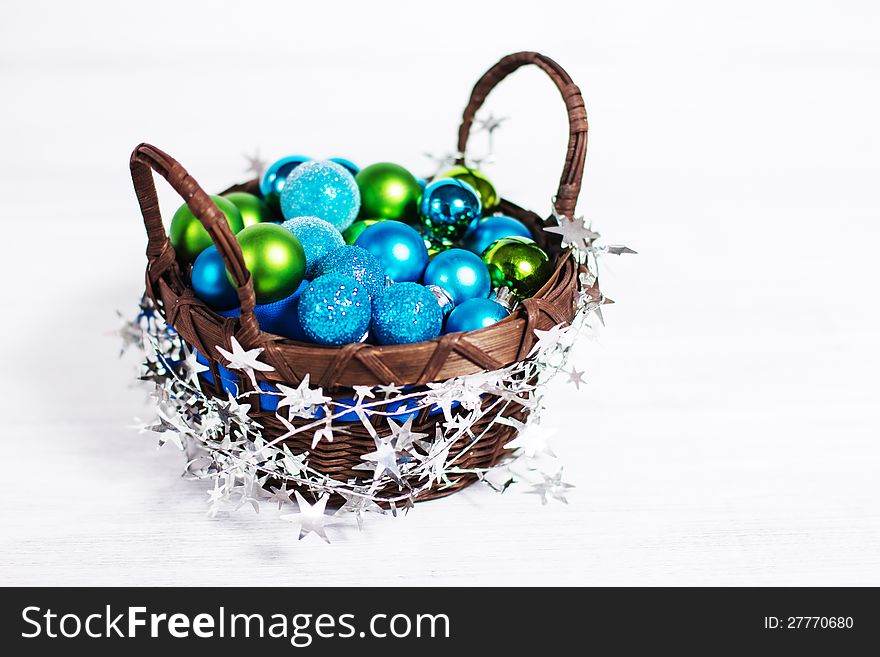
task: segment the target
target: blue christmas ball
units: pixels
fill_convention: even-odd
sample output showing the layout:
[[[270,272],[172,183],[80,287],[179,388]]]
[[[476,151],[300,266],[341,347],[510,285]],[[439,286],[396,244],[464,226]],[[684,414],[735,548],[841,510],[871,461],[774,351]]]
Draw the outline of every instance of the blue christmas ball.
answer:
[[[300,155],[290,155],[282,158],[273,163],[265,170],[260,181],[260,192],[265,197],[274,194],[280,194],[287,178],[292,171],[301,164],[310,160],[311,158]]]
[[[420,281],[428,261],[428,251],[423,237],[411,226],[395,220],[386,220],[374,224],[366,228],[357,238],[355,245],[365,249],[375,256],[383,267],[386,275],[394,282]]]
[[[276,302],[256,305],[254,311],[261,330],[294,340],[307,341],[296,316],[296,311],[302,293],[309,285],[309,280],[303,280],[295,292],[289,296]],[[240,313],[240,306],[230,310],[218,313],[226,317],[238,317]]]
[[[480,257],[466,250],[458,248],[453,248],[441,252],[435,255],[428,264],[424,274],[424,285],[436,285],[443,289],[457,306],[470,298],[486,298],[491,290],[491,279],[488,269]]]
[[[330,223],[316,217],[297,217],[284,222],[282,226],[291,232],[299,241],[303,248],[306,260],[305,277],[313,280],[316,266],[320,259],[334,249],[345,244],[342,234]]]
[[[431,339],[439,335],[442,327],[442,313],[436,297],[425,287],[417,283],[403,282],[390,286],[373,302],[371,327],[376,339],[382,345],[413,343]]]
[[[325,220],[342,232],[356,219],[360,206],[360,192],[353,176],[343,167],[337,163],[326,161],[311,161],[299,165],[290,174],[284,184],[280,197],[280,206],[285,219],[303,216],[314,216]]]
[[[368,251],[360,247],[352,245],[345,245],[336,248],[319,260],[315,268],[315,278],[328,274],[340,274],[352,277],[363,286],[370,298],[374,298],[384,289],[386,274],[379,260]]]
[[[481,216],[482,207],[478,192],[466,182],[453,178],[435,180],[424,189],[420,203],[420,219],[427,229],[436,237],[451,240],[457,240],[464,234],[471,222]]]
[[[520,221],[511,217],[500,215],[486,217],[473,221],[461,241],[462,247],[480,256],[493,242],[503,238],[515,236],[532,238],[530,230]]]
[[[239,300],[235,289],[228,279],[224,262],[216,247],[212,245],[200,253],[194,263],[191,276],[193,290],[196,296],[214,310],[226,310],[239,306]]]
[[[500,321],[509,315],[508,310],[500,304],[490,299],[482,298],[472,298],[454,307],[446,321],[444,333],[450,333],[476,330],[490,326]]]
[[[330,345],[340,345],[362,341],[369,327],[371,315],[371,303],[364,287],[352,277],[339,274],[327,274],[314,280],[302,294],[297,311],[300,324],[307,337],[314,342]]]
[[[345,158],[335,157],[328,160],[334,162],[340,165],[348,171],[352,176],[356,176],[360,172],[361,168],[351,161]]]

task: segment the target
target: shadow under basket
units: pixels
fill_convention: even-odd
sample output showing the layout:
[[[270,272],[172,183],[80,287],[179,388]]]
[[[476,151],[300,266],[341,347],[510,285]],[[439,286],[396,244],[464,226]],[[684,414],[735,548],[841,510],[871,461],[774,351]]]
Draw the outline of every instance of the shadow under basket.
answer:
[[[233,336],[244,349],[263,348],[260,359],[274,370],[255,373],[260,390],[272,390],[277,383],[296,388],[307,374],[312,385],[322,386],[325,395],[343,403],[353,397],[352,386],[405,385],[407,392],[423,390],[431,383],[503,368],[526,359],[536,341],[535,331],[570,324],[576,314],[582,265],[578,265],[568,249],[562,249],[558,236],[542,230],[552,218],[545,219],[502,198],[497,210],[524,222],[555,264],[554,273],[538,293],[520,303],[511,315],[499,323],[477,331],[443,335],[432,340],[413,344],[382,346],[360,343],[334,347],[300,343],[261,330],[254,313],[255,299],[253,284],[238,244],[222,213],[198,184],[176,160],[154,146],[142,143],[132,153],[129,166],[148,236],[146,282],[146,293],[168,325],[202,356],[209,369],[201,383],[206,395],[226,399],[229,391],[242,393],[255,390],[249,376],[228,370],[217,346],[230,350]],[[175,252],[163,226],[152,171],[162,176],[181,196],[210,235],[234,281],[242,308],[238,317],[222,317],[195,296],[177,262]],[[570,132],[564,167],[554,202],[557,214],[572,218],[581,186],[587,141],[587,119],[581,92],[557,63],[536,52],[521,52],[504,57],[481,77],[472,90],[458,134],[457,153],[464,154],[474,117],[489,92],[508,75],[527,63],[537,66],[552,79],[565,102]],[[334,439],[312,445],[314,430],[307,430],[284,440],[294,454],[309,451],[309,466],[338,481],[369,480],[362,457],[377,448],[368,428],[358,420],[347,422],[334,420]],[[458,463],[464,469],[487,469],[505,457],[505,445],[514,439],[518,430],[508,424],[492,423],[493,414],[484,414],[474,422],[470,431],[477,436],[491,424],[475,446],[466,432],[449,450],[450,459],[470,445]],[[262,437],[268,442],[289,432],[276,415],[273,396],[252,394],[250,415],[262,428]],[[423,408],[414,414],[388,407],[399,424],[413,414],[412,430],[434,438],[436,426],[446,420],[440,409]],[[467,473],[448,484],[423,490],[414,500],[419,501],[448,495],[475,481],[478,475]],[[504,404],[501,416],[524,422],[529,411],[520,404]],[[369,420],[378,437],[389,437],[391,430],[385,416],[373,415]],[[257,179],[226,189],[260,194]],[[290,422],[299,428],[315,421],[296,418]],[[493,395],[483,395],[484,408],[493,402]]]

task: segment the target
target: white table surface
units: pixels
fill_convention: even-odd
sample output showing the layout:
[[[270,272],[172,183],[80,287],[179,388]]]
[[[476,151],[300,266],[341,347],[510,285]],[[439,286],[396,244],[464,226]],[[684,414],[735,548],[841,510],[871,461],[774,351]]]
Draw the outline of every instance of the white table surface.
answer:
[[[0,506],[0,584],[314,584],[732,584],[880,584],[878,272],[878,12],[868,3],[739,2],[723,10],[698,3],[590,3],[557,24],[563,5],[506,2],[478,9],[466,3],[372,15],[362,4],[292,14],[289,3],[237,15],[231,6],[156,2],[136,17],[118,3],[92,3],[90,10],[58,3],[18,3],[0,23],[4,102],[0,109],[3,313],[0,389],[3,502]],[[524,47],[545,51],[566,66],[585,92],[592,127],[582,208],[609,242],[630,244],[640,255],[608,260],[603,289],[619,303],[606,309],[607,327],[595,342],[583,341],[575,360],[590,382],[580,391],[556,385],[545,422],[573,489],[568,505],[541,502],[514,487],[502,496],[478,486],[444,500],[420,505],[404,519],[373,518],[362,531],[331,525],[329,546],[312,536],[301,542],[272,507],[208,519],[204,484],[180,479],[181,455],[126,427],[149,414],[142,390],[130,387],[135,358],[117,359],[115,310],[132,311],[142,288],[145,239],[127,172],[127,154],[143,139],[172,152],[211,191],[242,178],[243,154],[258,145],[267,159],[292,151],[359,161],[392,160],[430,174],[423,151],[448,152],[470,84],[501,54]],[[518,74],[491,98],[491,111],[511,118],[497,135],[497,164],[488,170],[504,194],[542,212],[548,208],[565,142],[564,112],[551,86],[531,71]],[[178,205],[171,190],[162,188],[166,213]]]

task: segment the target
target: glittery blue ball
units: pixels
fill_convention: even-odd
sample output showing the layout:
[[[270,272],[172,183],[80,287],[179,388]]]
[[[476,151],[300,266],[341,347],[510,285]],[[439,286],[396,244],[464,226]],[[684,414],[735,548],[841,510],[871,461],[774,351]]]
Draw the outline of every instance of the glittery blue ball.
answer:
[[[435,237],[456,240],[461,237],[473,220],[481,216],[482,208],[479,195],[475,189],[466,182],[453,178],[435,180],[424,189],[420,203],[420,219],[425,226]]]
[[[436,297],[425,287],[417,283],[403,282],[390,286],[373,302],[372,315],[372,330],[378,342],[384,345],[412,343],[432,339],[440,334],[442,323],[442,313]]]
[[[338,157],[334,157],[329,160],[336,163],[340,165],[348,171],[352,176],[356,176],[360,172],[361,168],[351,161],[345,158]]]
[[[356,219],[360,206],[360,192],[353,176],[343,167],[337,163],[326,161],[310,161],[297,166],[288,177],[281,191],[280,206],[285,219],[303,216],[314,216],[325,220],[342,232]]]
[[[264,172],[260,181],[260,192],[264,197],[273,194],[279,194],[283,187],[287,178],[293,170],[301,164],[310,160],[311,158],[301,155],[292,155],[281,158],[270,165]]]
[[[371,303],[364,287],[351,277],[338,274],[328,274],[315,279],[302,294],[297,311],[299,322],[306,336],[314,342],[330,345],[341,345],[361,341],[369,328],[371,313]]]
[[[315,269],[315,278],[328,274],[340,274],[352,277],[363,286],[370,298],[377,296],[385,287],[385,272],[377,258],[363,248],[351,245],[345,245],[335,248],[317,262]]]
[[[498,303],[490,299],[480,298],[475,298],[464,301],[461,305],[455,306],[446,321],[444,333],[450,333],[476,330],[490,326],[500,321],[509,315],[508,310]]]
[[[453,248],[441,252],[435,255],[428,264],[424,274],[424,285],[436,285],[443,289],[456,305],[473,298],[485,298],[491,290],[491,278],[487,267],[480,257],[466,250],[458,248]]]
[[[299,324],[296,312],[302,293],[310,284],[308,280],[303,280],[295,292],[289,296],[276,302],[256,305],[254,311],[261,330],[294,340],[308,341]],[[226,317],[238,317],[240,313],[240,307],[218,313]]]
[[[461,241],[462,247],[480,256],[495,240],[515,236],[533,238],[530,230],[520,221],[511,217],[500,215],[486,217],[473,221]]]
[[[194,262],[191,276],[192,286],[195,295],[214,310],[227,310],[240,305],[236,290],[227,277],[225,264],[216,247],[212,245],[200,253]]]
[[[420,281],[428,261],[428,252],[424,239],[414,228],[401,222],[393,220],[384,220],[367,227],[357,238],[355,245],[365,249],[375,256],[383,266],[385,273],[394,282]]]
[[[303,248],[306,259],[305,277],[309,279],[315,278],[314,274],[318,261],[332,250],[345,244],[343,236],[332,224],[316,217],[297,217],[284,222],[282,226],[291,232],[299,241]]]

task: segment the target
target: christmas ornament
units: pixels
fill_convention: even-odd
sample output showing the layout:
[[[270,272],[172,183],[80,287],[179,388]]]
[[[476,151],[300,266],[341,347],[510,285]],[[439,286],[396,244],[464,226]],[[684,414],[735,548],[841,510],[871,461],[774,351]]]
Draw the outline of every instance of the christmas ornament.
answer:
[[[493,242],[505,237],[518,236],[531,239],[532,235],[528,228],[520,221],[514,218],[502,215],[497,215],[483,218],[472,222],[461,241],[462,247],[478,255],[482,254]]]
[[[490,326],[507,317],[509,313],[502,305],[490,299],[482,298],[473,298],[455,306],[447,318],[444,333],[450,333],[476,330]]]
[[[297,166],[288,177],[281,192],[280,203],[283,216],[287,219],[302,216],[314,216],[325,220],[341,231],[346,229],[356,218],[360,207],[360,193],[353,177],[339,164],[327,161],[310,161]]]
[[[294,293],[283,299],[271,303],[255,305],[254,311],[261,330],[294,340],[308,341],[299,323],[296,312],[302,293],[309,285],[309,281],[303,280]],[[240,306],[229,310],[218,313],[226,317],[240,317]]]
[[[520,297],[525,298],[533,296],[551,276],[553,268],[548,256],[533,240],[522,237],[507,237],[496,241],[484,252],[482,258],[488,269],[494,286],[499,287],[507,287]]]
[[[455,305],[450,296],[444,289],[437,285],[426,284],[426,288],[434,295],[441,309],[441,313],[444,319],[447,317]]]
[[[375,256],[382,266],[386,275],[394,282],[416,281],[420,280],[428,262],[428,252],[422,237],[415,229],[401,222],[393,220],[384,220],[366,228],[356,240],[355,245],[368,251]]]
[[[485,263],[476,255],[466,250],[458,248],[453,248],[439,253],[432,258],[424,272],[424,284],[429,285],[436,285],[442,288],[450,297],[456,306],[471,298],[486,298],[491,290],[491,279]]]
[[[301,155],[291,155],[280,159],[269,166],[264,172],[260,181],[260,191],[264,198],[273,195],[280,195],[287,178],[293,170],[301,164],[312,159]]]
[[[422,196],[420,204],[421,221],[434,236],[451,240],[457,240],[464,234],[471,222],[481,216],[481,204],[477,192],[468,183],[455,179],[443,179],[434,181],[427,186]]]
[[[348,171],[352,176],[356,176],[361,170],[358,166],[351,161],[345,158],[335,157],[328,160],[334,162],[340,165]]]
[[[252,194],[245,192],[229,192],[222,195],[225,198],[232,202],[239,210],[245,227],[264,222],[273,221],[273,215],[268,205],[260,198]]]
[[[498,197],[494,186],[488,178],[479,170],[459,165],[441,174],[438,179],[452,178],[463,181],[468,184],[476,190],[480,198],[483,212],[488,212],[494,209],[498,203]]]
[[[385,273],[380,263],[371,253],[360,247],[348,245],[338,247],[319,260],[315,268],[315,278],[332,273],[350,276],[363,286],[370,298],[377,296],[385,286]]]
[[[327,274],[315,279],[302,294],[297,311],[297,316],[303,331],[314,342],[331,345],[339,345],[362,341],[369,327],[371,312],[370,299],[364,287],[352,277],[339,274]]]
[[[403,282],[390,286],[373,302],[372,319],[372,330],[379,344],[388,345],[410,343],[432,339],[440,334],[442,323],[442,313],[436,297],[424,286],[411,282]]]
[[[235,287],[231,283],[227,275],[225,263],[216,246],[212,245],[199,254],[194,263],[191,275],[192,288],[196,296],[214,310],[227,310],[239,306],[239,301]]]
[[[361,217],[392,219],[404,221],[415,221],[418,215],[418,206],[421,190],[415,177],[405,168],[393,163],[378,163],[366,167],[357,174],[356,179],[361,195]]]
[[[173,217],[169,229],[169,236],[171,243],[175,250],[179,263],[186,265],[192,263],[201,252],[213,244],[207,231],[193,214],[188,205],[184,204],[178,208]],[[229,200],[220,196],[210,196],[212,200],[225,216],[228,224],[233,233],[238,233],[244,226],[242,216],[237,207]]]
[[[243,230],[236,236],[242,251],[245,263],[252,276],[257,303],[264,304],[280,300],[292,294],[303,280],[306,264],[305,254],[300,243],[289,231],[274,223],[261,223],[249,227]]]
[[[299,241],[305,254],[306,262],[305,276],[313,280],[318,261],[332,250],[344,244],[342,234],[330,223],[316,217],[297,217],[284,222],[282,226],[293,234]]]
[[[359,219],[352,223],[342,234],[346,244],[353,245],[362,232],[368,227],[383,220],[381,219]]]

